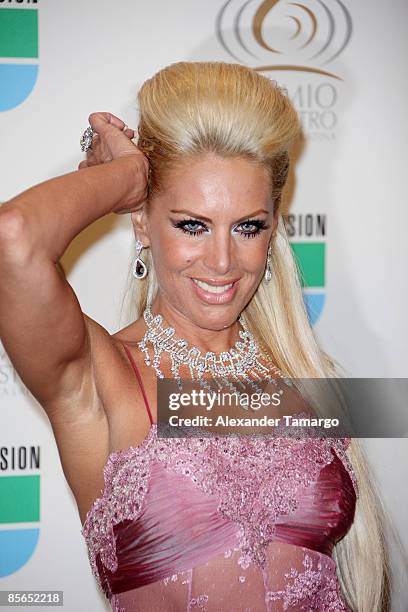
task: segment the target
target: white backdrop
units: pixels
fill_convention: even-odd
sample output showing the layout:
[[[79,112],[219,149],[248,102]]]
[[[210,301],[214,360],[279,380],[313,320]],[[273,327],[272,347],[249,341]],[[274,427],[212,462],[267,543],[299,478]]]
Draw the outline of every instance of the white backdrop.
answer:
[[[315,13],[318,26],[314,40],[300,49],[310,35],[312,23],[305,10],[281,1],[267,14],[260,32],[264,42],[283,51],[279,56],[261,45],[251,27],[262,0],[253,0],[244,7],[244,0],[179,0],[119,1],[29,1],[0,3],[0,104],[7,104],[9,82],[3,77],[2,65],[38,64],[38,78],[31,93],[17,105],[0,111],[0,201],[5,201],[37,182],[74,170],[82,158],[78,142],[90,112],[108,109],[134,128],[137,123],[136,93],[142,82],[164,66],[177,61],[220,60],[270,68],[262,72],[287,88],[303,119],[306,142],[291,175],[285,204],[294,215],[326,215],[326,235],[293,236],[293,242],[325,243],[325,278],[321,286],[308,290],[325,302],[314,328],[324,348],[340,361],[351,377],[408,377],[408,326],[406,314],[408,289],[406,229],[408,225],[405,166],[408,131],[406,118],[407,80],[404,66],[408,51],[406,32],[407,6],[405,0],[395,0],[391,5],[378,1],[305,0],[304,5]],[[40,467],[15,469],[0,456],[0,477],[40,474],[40,520],[22,523],[10,520],[0,523],[0,533],[14,529],[39,528],[39,539],[31,555],[17,570],[7,571],[11,565],[0,549],[0,589],[63,589],[66,610],[102,610],[106,607],[92,580],[75,503],[65,482],[53,436],[45,414],[24,387],[0,345],[0,445],[3,455],[21,447],[40,447]],[[129,216],[109,215],[85,229],[70,245],[61,262],[84,311],[113,333],[121,326],[119,314],[133,237]],[[405,483],[408,464],[406,439],[370,440],[365,443],[394,523],[408,547],[407,491]],[[1,40],[3,10],[36,11],[38,19],[38,57],[19,56]],[[407,610],[408,594],[401,589],[393,610]],[[297,16],[303,28],[294,45],[295,21],[288,16]],[[239,29],[234,32],[233,23],[242,7]],[[330,23],[334,30],[329,42]]]

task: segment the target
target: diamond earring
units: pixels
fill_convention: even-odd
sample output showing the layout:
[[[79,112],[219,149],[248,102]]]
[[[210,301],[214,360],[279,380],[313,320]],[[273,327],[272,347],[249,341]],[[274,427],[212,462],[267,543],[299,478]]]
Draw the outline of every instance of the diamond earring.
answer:
[[[270,266],[271,252],[271,246],[268,247],[267,258],[267,264],[264,276],[266,282],[269,283],[272,277],[272,271]]]
[[[133,263],[132,268],[132,273],[135,278],[139,280],[144,279],[147,274],[147,268],[145,264],[140,257],[140,253],[143,248],[143,244],[140,240],[136,240],[135,247],[136,245],[136,257]]]

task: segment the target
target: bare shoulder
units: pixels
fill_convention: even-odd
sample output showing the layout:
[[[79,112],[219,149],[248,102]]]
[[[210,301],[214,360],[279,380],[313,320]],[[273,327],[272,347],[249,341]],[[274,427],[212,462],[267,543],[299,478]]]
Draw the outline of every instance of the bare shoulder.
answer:
[[[93,376],[102,411],[106,418],[110,432],[110,442],[109,451],[111,452],[121,446],[116,434],[118,428],[124,431],[122,439],[126,443],[126,431],[131,441],[137,435],[140,425],[145,423],[147,414],[143,390],[150,397],[155,389],[155,378],[146,366],[138,344],[144,333],[143,323],[140,319],[115,333],[111,334],[91,318],[86,317],[88,327],[91,338]],[[142,380],[143,392],[137,376],[136,369]],[[150,405],[154,409],[154,402],[151,397]]]
[[[141,354],[137,346],[137,328],[132,325],[112,335],[106,329],[88,316],[84,315],[89,334],[91,350],[91,366],[89,380],[84,382],[82,391],[76,399],[77,404],[70,417],[66,409],[61,410],[61,419],[58,418],[58,411],[54,411],[55,416],[51,422],[57,444],[64,473],[76,500],[82,523],[93,501],[99,496],[104,487],[103,470],[110,453],[139,444],[149,431],[150,423],[144,404],[144,398],[125,349],[126,346],[142,372]],[[154,392],[150,389],[150,401],[154,402]]]
[[[121,419],[126,415],[127,426],[133,426],[133,417],[144,419],[145,410],[142,390],[135,369],[141,376],[144,391],[149,391],[155,379],[151,374],[150,369],[145,366],[143,356],[138,344],[144,333],[142,321],[138,320],[113,334],[109,334],[104,328],[98,329],[98,324],[90,319],[89,326],[94,329],[91,333],[98,337],[94,344],[93,366],[96,387],[109,423],[114,424],[117,417]],[[128,423],[131,418],[132,423]]]

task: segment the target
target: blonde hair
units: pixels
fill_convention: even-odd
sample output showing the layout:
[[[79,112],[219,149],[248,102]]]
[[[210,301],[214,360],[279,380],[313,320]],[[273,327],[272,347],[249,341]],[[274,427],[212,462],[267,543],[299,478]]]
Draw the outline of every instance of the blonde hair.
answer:
[[[187,158],[211,151],[223,157],[245,157],[267,167],[272,178],[274,207],[279,207],[289,168],[289,149],[301,132],[299,118],[286,92],[273,81],[242,65],[217,62],[180,62],[166,67],[144,83],[138,95],[140,112],[138,145],[150,160],[149,200],[162,188],[166,172]],[[267,284],[262,281],[242,314],[253,334],[266,349],[284,375],[293,378],[335,378],[340,376],[340,367],[319,346],[308,318],[303,299],[298,269],[290,245],[282,217],[280,213],[276,236],[272,240],[272,280]],[[352,439],[347,451],[356,475],[359,491],[353,525],[335,547],[333,553],[343,594],[349,606],[356,612],[372,612],[390,609],[390,571],[384,533],[385,515],[375,483],[362,448],[357,439]],[[159,288],[149,248],[146,260],[149,272],[144,280],[134,284],[136,291],[132,296],[133,318],[139,319],[148,302],[152,302]]]

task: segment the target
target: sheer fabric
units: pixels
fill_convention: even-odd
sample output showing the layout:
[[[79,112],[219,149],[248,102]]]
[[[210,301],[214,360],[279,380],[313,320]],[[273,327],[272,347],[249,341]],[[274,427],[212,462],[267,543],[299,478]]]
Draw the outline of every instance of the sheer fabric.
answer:
[[[335,563],[331,556],[333,547],[347,532],[353,521],[358,489],[356,479],[346,453],[349,438],[296,438],[259,436],[183,438],[160,439],[144,393],[151,424],[150,432],[140,446],[111,453],[104,469],[105,488],[101,497],[96,500],[87,514],[82,531],[88,547],[89,560],[96,579],[115,612],[186,611],[226,612],[301,611],[320,610],[337,612],[349,610],[341,594]],[[140,375],[133,361],[136,375],[142,386]]]

